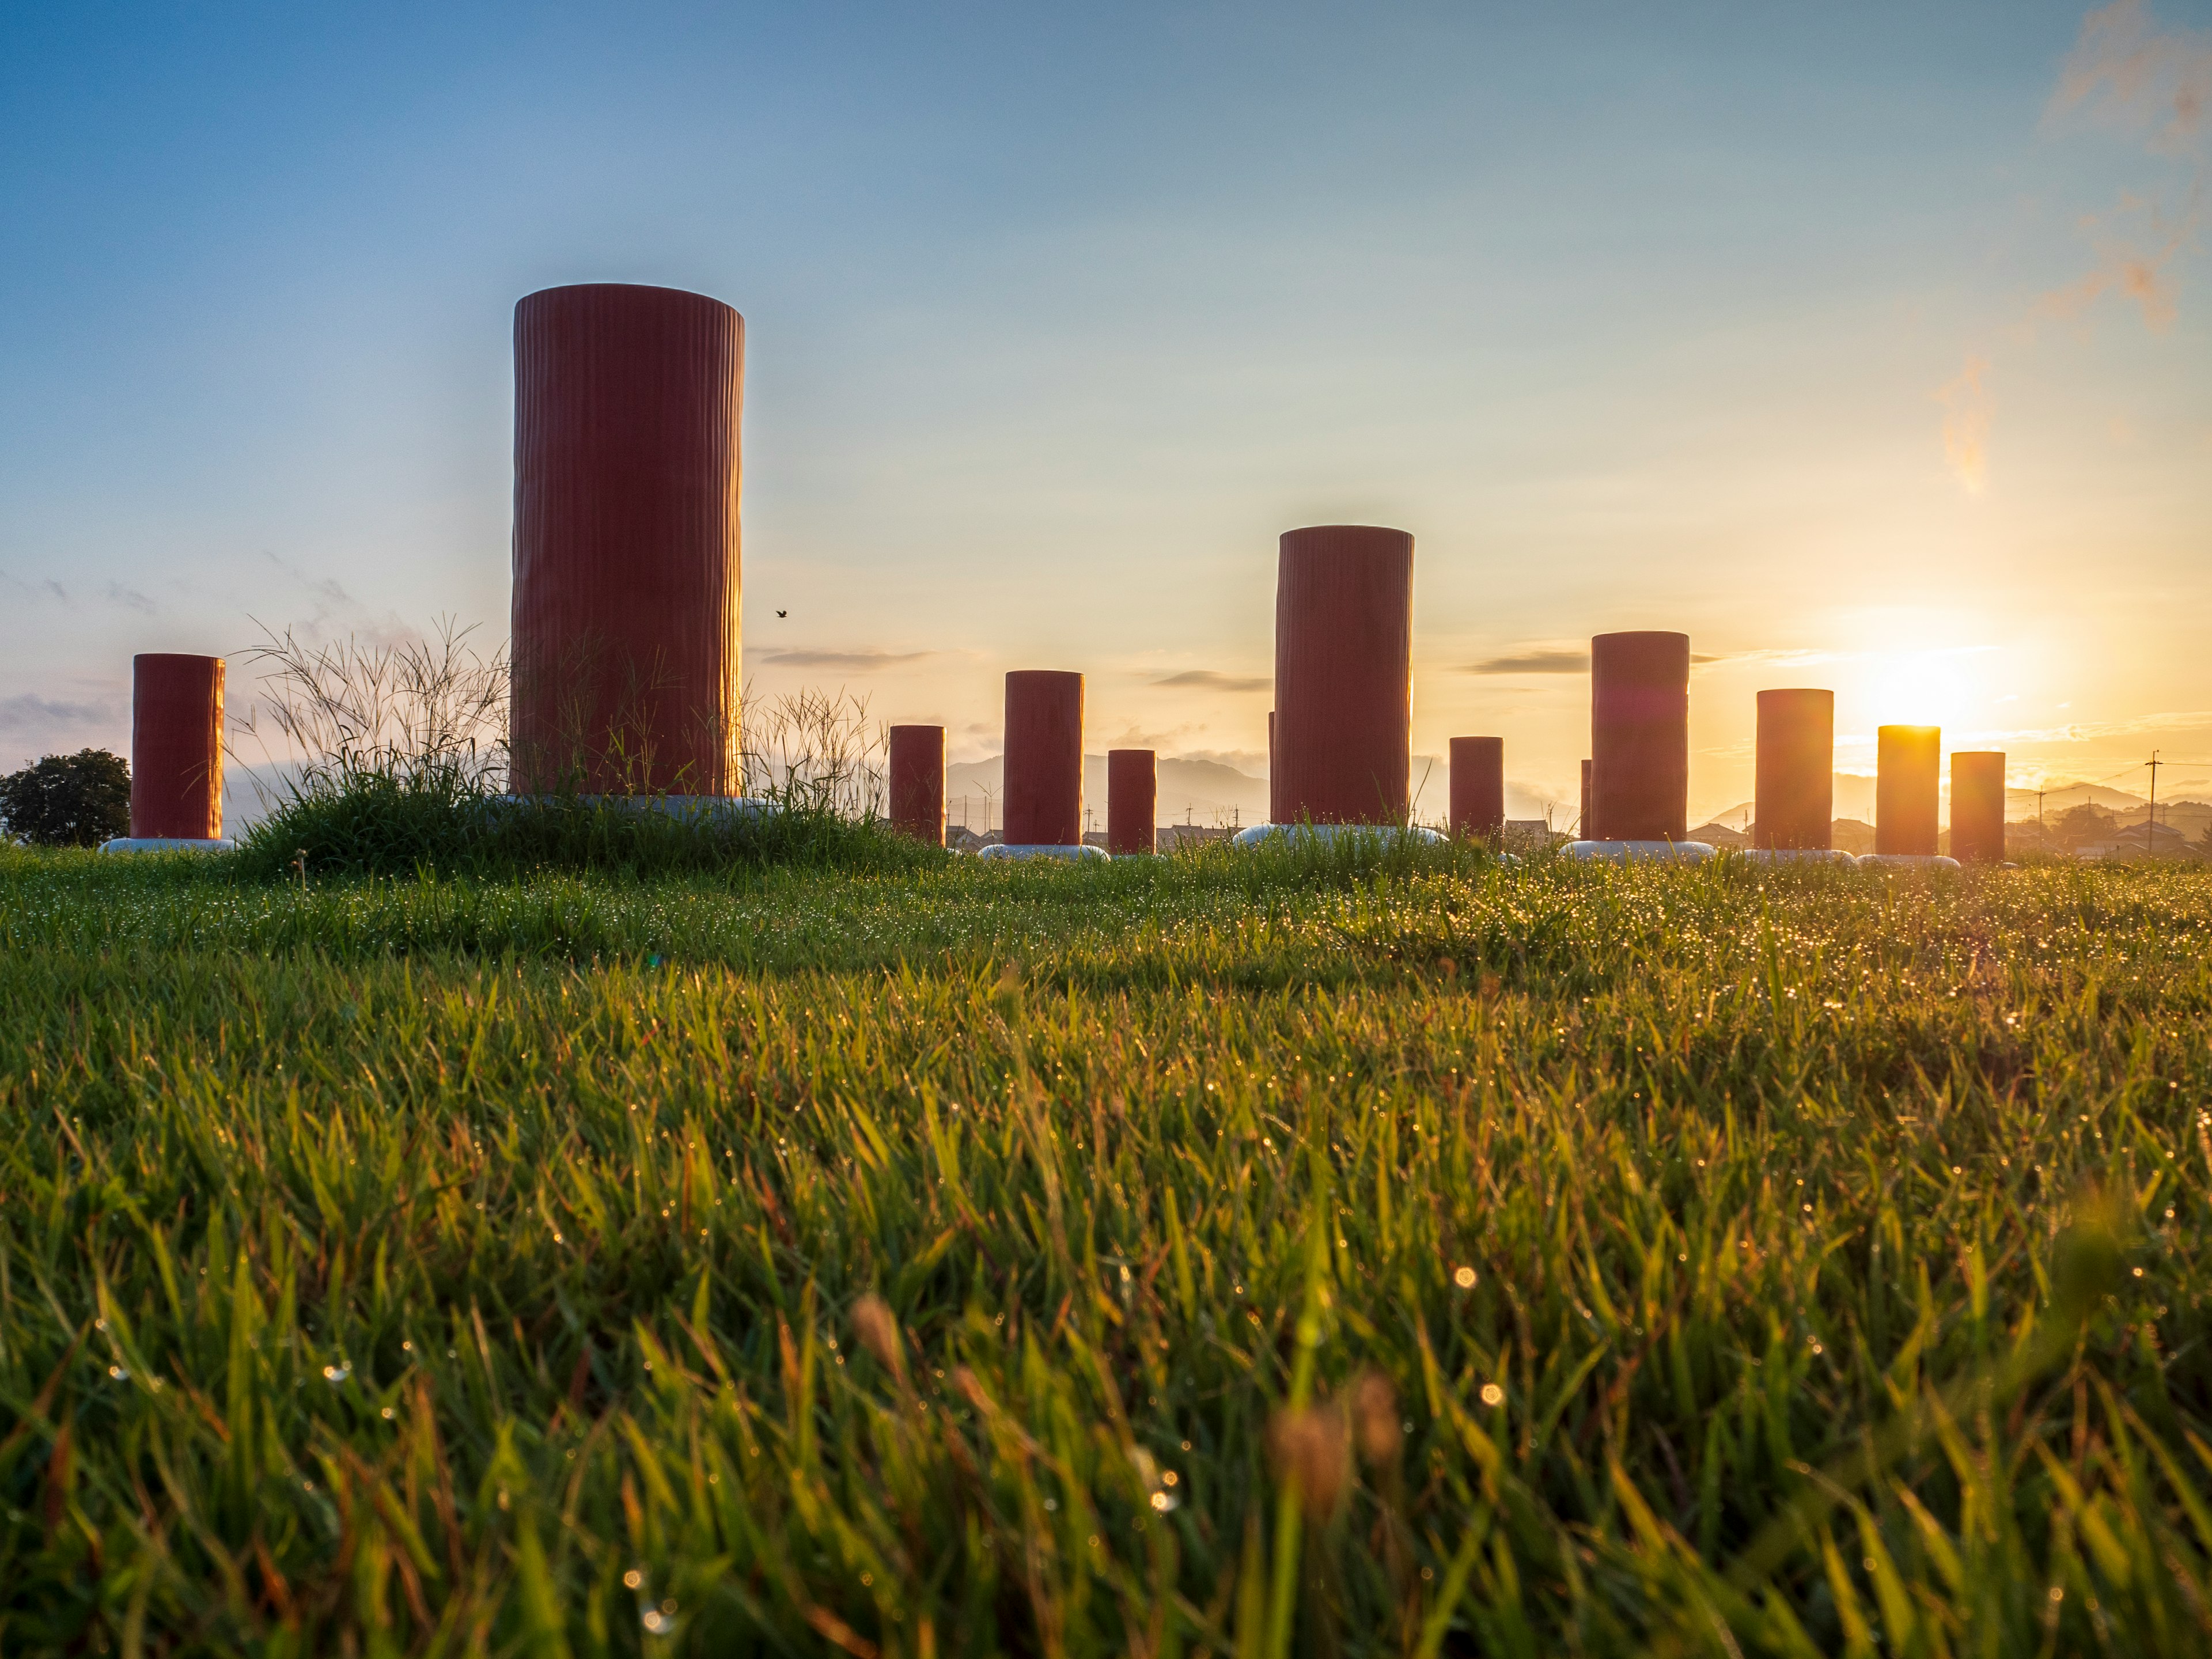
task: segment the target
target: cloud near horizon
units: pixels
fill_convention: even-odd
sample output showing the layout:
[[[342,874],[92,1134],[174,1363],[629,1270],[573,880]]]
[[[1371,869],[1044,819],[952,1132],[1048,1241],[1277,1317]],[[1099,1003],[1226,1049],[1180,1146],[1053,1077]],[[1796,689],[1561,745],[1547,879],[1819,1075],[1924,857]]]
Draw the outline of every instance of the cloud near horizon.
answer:
[[[1590,661],[1589,651],[1559,648],[1540,648],[1497,657],[1460,667],[1459,672],[1474,675],[1577,674],[1589,672]]]
[[[1152,680],[1153,686],[1166,688],[1200,689],[1219,691],[1243,693],[1267,690],[1273,686],[1273,678],[1263,676],[1237,676],[1210,670],[1189,670]]]
[[[1474,664],[1461,665],[1456,672],[1471,675],[1496,676],[1586,674],[1591,668],[1589,651],[1564,648],[1533,648],[1523,652],[1488,659]],[[1692,653],[1692,665],[1703,665],[1736,659],[1737,656],[1759,656],[1770,653]]]
[[[50,724],[75,725],[88,724],[111,718],[115,711],[112,703],[103,702],[65,702],[25,692],[0,701],[0,730],[15,730]]]
[[[943,653],[933,651],[898,652],[791,648],[758,653],[758,659],[776,666],[842,669],[855,672],[872,672],[933,658]]]

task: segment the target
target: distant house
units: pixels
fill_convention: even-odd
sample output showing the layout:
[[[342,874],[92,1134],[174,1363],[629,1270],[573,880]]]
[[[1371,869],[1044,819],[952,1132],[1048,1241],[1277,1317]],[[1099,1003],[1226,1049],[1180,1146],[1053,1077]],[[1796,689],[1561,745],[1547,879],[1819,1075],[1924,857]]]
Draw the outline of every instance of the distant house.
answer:
[[[1214,842],[1227,841],[1238,831],[1232,826],[1202,826],[1192,824],[1171,824],[1158,826],[1156,830],[1156,843],[1158,852],[1164,854],[1194,848]]]
[[[1870,854],[1875,850],[1875,839],[1874,827],[1862,820],[1839,817],[1832,822],[1831,845],[1834,849],[1856,855]]]
[[[1690,831],[1687,839],[1720,848],[1746,848],[1752,845],[1751,836],[1745,832],[1732,829],[1716,822],[1710,822]]]
[[[2084,860],[2133,859],[2147,857],[2168,858],[2191,855],[2188,836],[2165,823],[2153,824],[2140,823],[2117,829],[2108,837],[2082,843],[2075,849],[2075,857]]]

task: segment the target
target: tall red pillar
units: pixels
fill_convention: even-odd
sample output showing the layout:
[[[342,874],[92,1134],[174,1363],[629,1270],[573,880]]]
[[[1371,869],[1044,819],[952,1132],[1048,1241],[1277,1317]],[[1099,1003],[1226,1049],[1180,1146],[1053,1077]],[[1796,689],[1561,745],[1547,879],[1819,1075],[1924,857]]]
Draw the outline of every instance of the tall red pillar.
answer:
[[[1682,842],[1687,836],[1689,638],[1686,634],[1656,631],[1601,634],[1592,639],[1592,758],[1591,822],[1583,833],[1588,839]]]
[[[1876,854],[1933,857],[1937,852],[1940,773],[1940,727],[1894,725],[1878,726],[1875,844]]]
[[[1449,828],[1455,837],[1489,838],[1502,833],[1504,821],[1503,738],[1475,736],[1451,738],[1449,750]]]
[[[893,725],[889,730],[888,782],[890,822],[894,830],[940,848],[945,845],[945,743],[943,726]]]
[[[220,657],[177,653],[145,653],[134,656],[131,818],[131,837],[216,840],[222,833],[222,732],[227,663]]]
[[[586,284],[540,290],[517,304],[514,335],[516,393],[511,738],[515,790],[530,793],[572,785],[588,793],[734,794],[740,790],[740,468],[744,319],[723,302],[681,290],[620,284]]]
[[[1157,850],[1157,766],[1155,750],[1140,749],[1114,749],[1108,750],[1108,852],[1115,858],[1128,854],[1153,854]]]
[[[2006,755],[2001,751],[1954,751],[1951,757],[1950,855],[1961,862],[2001,863],[2005,858]]]
[[[1753,845],[1760,849],[1826,849],[1832,848],[1833,811],[1833,692],[1826,690],[1793,689],[1758,692]]]
[[[1413,538],[1401,530],[1335,525],[1293,530],[1280,537],[1276,629],[1273,817],[1278,823],[1403,823],[1408,814],[1410,757],[1410,642]]]
[[[1003,841],[1008,845],[1077,846],[1082,840],[1082,802],[1084,679],[1080,673],[1054,671],[1012,671],[1006,675]]]

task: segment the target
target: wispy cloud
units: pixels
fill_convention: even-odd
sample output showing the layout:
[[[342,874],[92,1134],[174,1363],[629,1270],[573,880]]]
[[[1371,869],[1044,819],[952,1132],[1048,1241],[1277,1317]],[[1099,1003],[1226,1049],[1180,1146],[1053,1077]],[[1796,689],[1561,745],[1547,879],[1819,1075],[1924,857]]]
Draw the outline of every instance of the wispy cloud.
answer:
[[[118,582],[111,581],[107,585],[105,596],[109,602],[146,614],[155,614],[160,608],[156,602],[138,590]]]
[[[2184,163],[2177,205],[2154,194],[2124,191],[2111,211],[2083,216],[2081,228],[2094,250],[2094,264],[2078,279],[2042,294],[2005,331],[2018,343],[2032,340],[2040,326],[2080,318],[2107,296],[2135,304],[2148,328],[2161,332],[2175,322],[2179,310],[2178,270],[2196,240],[2207,209],[2208,146],[2212,124],[2212,32],[2160,22],[2144,0],[2116,0],[2087,13],[2047,106],[2046,123],[2088,120],[2139,137],[2149,151]],[[1991,367],[1987,358],[1968,353],[1960,374],[1934,393],[1945,410],[1941,434],[1947,462],[1969,492],[1984,489],[1993,405],[1983,379]]]
[[[1458,672],[1475,675],[1525,675],[1577,674],[1588,672],[1591,663],[1588,651],[1566,648],[1534,648],[1516,653],[1495,657],[1462,666]]]
[[[2108,721],[2077,722],[2057,727],[1993,730],[1968,734],[1977,740],[2031,743],[2080,743],[2177,732],[2212,731],[2212,709],[2188,711],[2166,711]]]
[[[70,594],[60,583],[50,578],[27,581],[5,571],[0,571],[0,589],[22,602],[52,602],[67,605],[73,603]]]
[[[942,653],[929,651],[903,652],[793,648],[758,653],[758,660],[775,666],[842,670],[852,672],[871,672],[927,659]]]
[[[1942,428],[1946,461],[1969,494],[1980,495],[1986,487],[1987,444],[1991,416],[1990,402],[1981,380],[1989,366],[1984,359],[1968,355],[1960,374],[1933,394],[1946,409]]]
[[[314,605],[312,616],[290,618],[284,626],[313,643],[324,643],[343,633],[373,645],[396,645],[413,641],[419,636],[392,611],[375,612],[365,603],[353,597],[334,576],[317,575],[265,549],[262,558],[309,595]]]
[[[0,730],[18,730],[87,725],[110,720],[116,712],[112,704],[106,702],[69,702],[23,693],[0,701]]]
[[[2212,34],[2184,26],[2161,27],[2142,0],[2118,0],[2087,15],[2051,100],[2053,115],[2078,111],[2146,136],[2155,149],[2184,150],[2203,141],[2212,111]]]
[[[1156,679],[1152,683],[1155,686],[1242,693],[1269,690],[1273,683],[1270,676],[1237,676],[1209,670],[1188,670]]]

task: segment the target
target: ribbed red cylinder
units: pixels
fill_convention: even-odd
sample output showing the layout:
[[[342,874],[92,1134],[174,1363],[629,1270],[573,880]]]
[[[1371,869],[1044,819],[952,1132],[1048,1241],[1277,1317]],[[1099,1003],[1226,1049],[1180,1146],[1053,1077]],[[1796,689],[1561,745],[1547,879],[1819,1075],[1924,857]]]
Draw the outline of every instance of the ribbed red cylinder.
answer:
[[[2005,857],[2006,756],[2002,751],[1954,751],[1951,757],[1950,855],[1962,862],[2002,862]]]
[[[889,729],[888,787],[890,824],[895,830],[941,848],[945,844],[945,729],[940,726],[894,725]]]
[[[1079,672],[1052,671],[1012,671],[1006,676],[1003,840],[1009,845],[1073,846],[1081,842],[1083,752],[1084,677]]]
[[[222,835],[222,732],[227,663],[220,657],[177,653],[144,653],[134,657],[131,816],[132,837],[214,840]]]
[[[1273,818],[1279,822],[1376,823],[1403,822],[1407,815],[1410,759],[1410,644],[1413,538],[1405,531],[1338,525],[1294,530],[1280,537],[1276,632]]]
[[[1580,762],[1580,793],[1577,833],[1582,838],[1590,838],[1592,832],[1592,762],[1586,758]]]
[[[523,298],[515,309],[515,491],[512,615],[514,787],[525,793],[573,786],[586,793],[732,795],[742,787],[739,738],[741,555],[739,515],[744,321],[736,310],[712,298],[669,289],[590,283],[543,290]]]
[[[1502,832],[1504,817],[1503,738],[1475,736],[1452,738],[1449,746],[1449,826],[1453,836],[1487,839]]]
[[[1108,852],[1114,856],[1156,853],[1157,765],[1155,750],[1137,749],[1114,749],[1108,750]]]
[[[1876,854],[1930,856],[1937,852],[1940,778],[1940,727],[1898,725],[1878,726],[1875,842]]]
[[[1656,631],[1601,634],[1592,639],[1592,827],[1583,833],[1594,840],[1683,840],[1687,832],[1689,638],[1686,634]]]
[[[1758,692],[1753,842],[1759,848],[1827,849],[1832,847],[1833,810],[1833,692],[1825,690],[1789,689]]]

